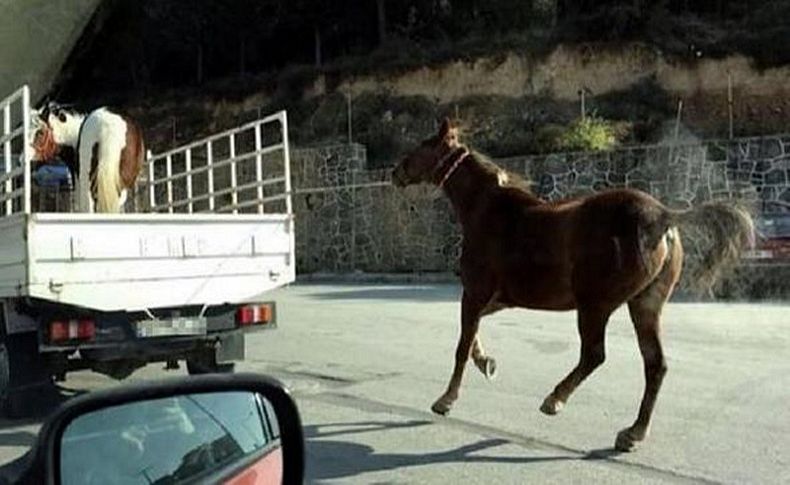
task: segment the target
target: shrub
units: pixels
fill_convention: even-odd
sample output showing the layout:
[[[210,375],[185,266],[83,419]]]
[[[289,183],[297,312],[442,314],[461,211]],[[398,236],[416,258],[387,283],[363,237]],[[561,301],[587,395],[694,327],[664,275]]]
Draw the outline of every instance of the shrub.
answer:
[[[613,149],[617,142],[616,131],[612,123],[596,116],[587,116],[585,117],[576,119],[565,131],[559,138],[558,143],[558,149],[565,151],[600,151]]]

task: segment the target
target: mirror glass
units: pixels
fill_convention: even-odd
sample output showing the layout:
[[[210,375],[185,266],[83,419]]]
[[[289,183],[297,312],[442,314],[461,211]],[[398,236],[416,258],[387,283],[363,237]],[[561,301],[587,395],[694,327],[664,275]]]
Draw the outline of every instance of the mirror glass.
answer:
[[[97,410],[80,416],[73,420],[64,431],[60,443],[60,481],[65,484],[160,484],[190,482],[197,480],[214,482],[227,480],[254,472],[258,479],[265,479],[269,483],[279,483],[282,475],[282,460],[277,419],[272,405],[259,394],[248,392],[219,392],[182,395],[159,399],[137,401]]]

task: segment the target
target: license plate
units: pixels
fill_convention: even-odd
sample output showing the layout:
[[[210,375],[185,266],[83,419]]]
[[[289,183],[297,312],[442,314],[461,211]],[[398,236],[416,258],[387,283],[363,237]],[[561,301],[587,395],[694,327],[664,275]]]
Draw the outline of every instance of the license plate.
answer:
[[[744,257],[748,259],[770,259],[774,256],[772,251],[768,250],[749,250],[744,253]]]
[[[138,337],[144,338],[151,337],[174,336],[182,336],[205,335],[207,326],[207,319],[204,317],[178,317],[174,318],[159,320],[144,320],[136,322],[136,332]]]

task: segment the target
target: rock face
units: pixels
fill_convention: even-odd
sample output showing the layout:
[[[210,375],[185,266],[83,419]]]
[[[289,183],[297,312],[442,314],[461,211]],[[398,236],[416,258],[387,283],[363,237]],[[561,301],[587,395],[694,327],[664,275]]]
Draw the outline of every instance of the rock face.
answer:
[[[74,0],[67,2],[55,2],[48,0],[12,0],[3,4],[3,12],[0,16],[0,87],[0,98],[7,96],[23,84],[28,84],[31,89],[31,97],[34,102],[47,92],[94,12],[101,3],[101,0]]]
[[[701,59],[692,63],[673,62],[662,55],[655,49],[639,44],[621,44],[617,47],[588,45],[571,46],[561,45],[548,55],[541,58],[532,58],[513,53],[500,58],[482,58],[472,61],[457,61],[438,66],[426,67],[388,76],[374,75],[357,77],[340,85],[339,90],[346,93],[351,88],[358,94],[368,91],[383,91],[402,96],[425,96],[442,103],[453,102],[468,96],[498,95],[515,98],[527,95],[546,95],[558,100],[577,101],[582,85],[594,95],[623,90],[648,78],[655,78],[659,87],[669,92],[688,96],[703,92],[727,92],[729,72],[734,89],[757,95],[776,95],[787,92],[787,87],[782,85],[790,69],[786,67],[756,70],[748,58],[736,54],[722,59]],[[317,82],[312,88],[311,95],[324,95],[325,83]]]

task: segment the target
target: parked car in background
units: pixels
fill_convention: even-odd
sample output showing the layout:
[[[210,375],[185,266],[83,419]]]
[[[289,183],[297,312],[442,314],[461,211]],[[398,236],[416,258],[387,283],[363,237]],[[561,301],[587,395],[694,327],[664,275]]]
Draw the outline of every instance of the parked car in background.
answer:
[[[741,266],[736,270],[735,275],[726,282],[723,296],[739,298],[760,299],[782,299],[790,296],[790,213],[764,213],[755,218],[755,247],[745,252]]]
[[[747,252],[743,257],[753,263],[774,264],[790,264],[790,213],[774,213],[772,214],[763,214],[755,220],[756,229],[755,248]]]

